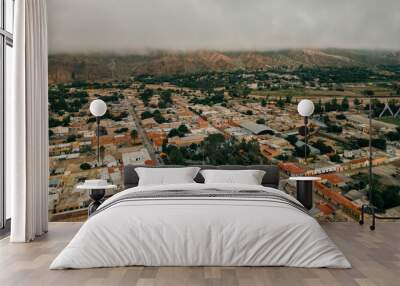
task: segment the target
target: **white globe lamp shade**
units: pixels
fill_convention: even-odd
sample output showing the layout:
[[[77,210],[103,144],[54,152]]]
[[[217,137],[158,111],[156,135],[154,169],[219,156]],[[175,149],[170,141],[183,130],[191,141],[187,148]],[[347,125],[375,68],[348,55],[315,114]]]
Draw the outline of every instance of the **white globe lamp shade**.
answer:
[[[301,116],[306,117],[308,117],[312,115],[314,111],[314,105],[312,101],[307,99],[304,99],[300,101],[297,107],[298,112]]]
[[[104,115],[105,114],[107,110],[107,106],[105,102],[104,101],[100,99],[95,99],[97,100],[92,101],[90,105],[90,111],[92,115],[96,117],[100,117]]]

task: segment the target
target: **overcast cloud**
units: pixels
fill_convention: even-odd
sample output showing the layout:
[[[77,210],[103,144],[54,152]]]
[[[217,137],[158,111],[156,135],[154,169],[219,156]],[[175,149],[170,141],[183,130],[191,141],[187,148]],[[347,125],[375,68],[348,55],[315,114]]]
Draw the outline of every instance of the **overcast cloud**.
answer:
[[[343,48],[400,49],[400,0],[140,0],[48,0],[49,53],[68,52],[123,52],[144,51],[150,49],[186,50],[199,49],[234,50],[260,50],[288,48],[315,48],[334,47]]]

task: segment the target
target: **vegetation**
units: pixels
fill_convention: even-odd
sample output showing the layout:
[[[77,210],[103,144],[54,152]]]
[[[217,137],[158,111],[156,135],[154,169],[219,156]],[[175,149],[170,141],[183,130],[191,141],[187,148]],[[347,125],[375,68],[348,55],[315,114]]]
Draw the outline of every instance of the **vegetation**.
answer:
[[[329,157],[332,162],[338,163],[342,163],[341,157],[337,154],[336,153],[334,154]]]
[[[154,110],[152,114],[150,111],[144,111],[141,115],[142,120],[145,119],[150,118],[154,118],[155,121],[160,124],[166,122],[167,120],[162,116],[161,112],[157,109],[158,110]]]
[[[131,130],[130,135],[133,142],[133,145],[135,145],[137,137],[138,137],[138,133],[136,129],[132,129],[134,130]]]
[[[305,158],[306,155],[308,158],[311,153],[311,151],[309,147],[310,146],[303,146],[299,147],[295,146],[295,149],[293,153],[293,156],[301,158]]]
[[[400,127],[397,127],[395,132],[391,131],[385,134],[385,137],[390,141],[399,141],[400,139]]]
[[[128,116],[129,116],[129,113],[125,111],[123,112],[122,112],[116,115],[112,114],[108,112],[106,112],[106,113],[103,117],[106,119],[110,119],[114,121],[121,121]]]
[[[380,117],[382,118],[377,118],[378,120],[388,123],[396,125],[400,127],[400,118],[396,117]],[[396,110],[397,112],[397,109]]]
[[[198,98],[196,97],[192,98],[190,102],[194,104],[199,104],[212,106],[213,105],[221,103],[224,103],[224,97],[223,92],[219,92],[221,91],[217,92],[209,93],[206,97],[202,98]]]
[[[312,145],[314,147],[318,149],[319,149],[320,153],[323,154],[331,153],[333,152],[333,148],[331,146],[324,144],[326,143],[322,140],[318,140],[317,142]]]
[[[154,91],[151,89],[145,89],[144,91],[139,94],[139,96],[143,102],[145,106],[148,106],[148,104],[151,98],[154,94]]]
[[[53,128],[55,127],[62,126],[66,127],[69,126],[70,122],[70,116],[66,116],[61,120],[58,119],[51,116],[49,118],[49,128]]]
[[[336,114],[336,119],[341,120],[345,120],[348,118],[343,114],[342,113],[337,115]]]
[[[119,134],[126,133],[128,130],[128,128],[122,127],[124,128],[120,128],[114,131],[115,134]]]
[[[226,140],[222,134],[210,134],[201,145],[192,144],[191,146],[178,148],[178,147],[171,145],[164,145],[162,151],[167,154],[167,157],[163,159],[166,164],[187,164],[204,160],[206,164],[222,165],[231,164],[238,164],[242,165],[257,164],[263,163],[265,159],[260,153],[258,142],[254,141],[246,142],[245,141],[239,142],[235,140]]]
[[[87,153],[91,153],[93,150],[91,145],[84,145],[80,146],[79,152],[84,154]]]
[[[97,97],[103,100],[103,101],[107,103],[107,102],[118,103],[123,97],[122,95],[117,93],[113,93],[112,95],[106,96],[99,96]]]
[[[276,102],[276,106],[282,109],[286,108],[285,107],[285,100],[284,100],[280,97]]]
[[[266,107],[267,103],[268,102],[264,99],[262,99],[260,104],[261,104],[262,107]]]
[[[49,108],[51,112],[56,113],[62,115],[66,112],[72,113],[77,112],[86,104],[88,103],[88,93],[85,91],[70,91],[62,85],[61,85],[56,88],[49,89],[48,94]]]
[[[350,145],[349,147],[353,150],[369,146],[369,141],[368,139],[360,138],[355,138],[351,140]],[[371,141],[373,147],[383,150],[386,150],[386,145],[387,147],[386,140],[383,138],[376,138]]]
[[[367,82],[371,80],[380,81],[384,81],[388,80],[388,77],[373,70],[366,67],[320,67],[306,68],[300,67],[297,71],[293,72],[298,76],[305,81],[312,81],[316,78],[318,78],[320,83],[346,83]]]
[[[76,141],[77,137],[78,136],[71,134],[73,135],[69,135],[66,140],[67,143],[70,143]]]
[[[80,165],[80,169],[83,170],[87,170],[91,169],[91,165],[88,163],[83,163]]]
[[[177,137],[175,136],[181,137],[185,136],[188,133],[190,133],[190,131],[186,125],[182,124],[177,129],[175,128],[171,129],[169,133],[168,132],[168,137]]]
[[[159,108],[166,108],[170,106],[171,106],[172,102],[171,95],[172,97],[172,92],[169,90],[163,90],[160,95],[160,99],[158,105]]]
[[[389,208],[392,208],[400,205],[400,187],[391,185],[384,185],[381,181],[382,177],[377,175],[372,175],[372,190],[371,203],[381,212]],[[362,173],[351,176],[355,181],[354,187],[360,190],[368,188],[368,174]],[[368,192],[368,198],[370,195]]]
[[[285,139],[294,146],[298,140],[297,136],[295,135],[290,135]]]
[[[342,133],[342,129],[343,130],[341,126],[336,124],[327,123],[327,132],[332,133],[340,133],[338,134]]]

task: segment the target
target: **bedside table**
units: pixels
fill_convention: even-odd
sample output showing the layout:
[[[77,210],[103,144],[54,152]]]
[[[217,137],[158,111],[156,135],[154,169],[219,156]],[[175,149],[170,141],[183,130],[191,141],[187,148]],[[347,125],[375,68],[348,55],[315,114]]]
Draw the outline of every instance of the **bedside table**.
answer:
[[[76,189],[80,191],[84,191],[89,190],[89,195],[93,202],[91,202],[88,208],[88,214],[89,216],[97,210],[97,209],[101,204],[105,194],[106,189],[113,189],[118,187],[116,185],[108,184],[106,180],[86,180],[85,183],[77,186]]]
[[[312,209],[313,205],[313,182],[321,180],[321,178],[319,177],[290,177],[289,180],[296,181],[297,193],[296,197],[299,202],[302,203],[305,208],[309,210]]]

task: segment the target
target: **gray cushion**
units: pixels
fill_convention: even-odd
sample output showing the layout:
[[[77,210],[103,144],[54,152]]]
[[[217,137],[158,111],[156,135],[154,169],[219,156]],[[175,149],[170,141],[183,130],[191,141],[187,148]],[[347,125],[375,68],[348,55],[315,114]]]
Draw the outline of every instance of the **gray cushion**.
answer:
[[[235,170],[240,170],[251,169],[262,170],[266,172],[262,180],[262,185],[267,187],[278,188],[279,184],[279,167],[272,165],[252,165],[248,166],[234,165],[223,165],[219,166],[207,165],[192,165],[201,168],[202,170],[207,169]],[[124,180],[124,189],[135,187],[138,185],[139,179],[138,175],[135,170],[135,168],[140,167],[146,167],[155,168],[151,166],[137,165],[125,165],[123,176]],[[204,178],[199,172],[194,179],[195,182],[200,183],[204,183]],[[155,166],[158,168],[174,168],[183,167],[185,166],[171,165],[162,165],[160,166]]]

